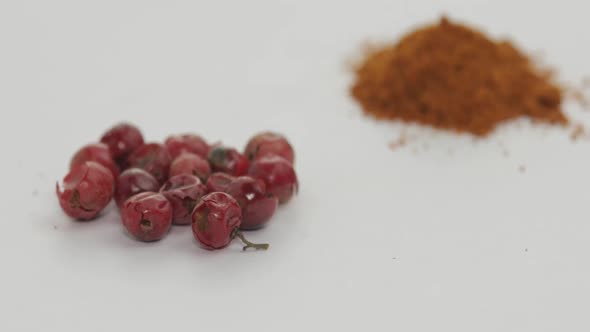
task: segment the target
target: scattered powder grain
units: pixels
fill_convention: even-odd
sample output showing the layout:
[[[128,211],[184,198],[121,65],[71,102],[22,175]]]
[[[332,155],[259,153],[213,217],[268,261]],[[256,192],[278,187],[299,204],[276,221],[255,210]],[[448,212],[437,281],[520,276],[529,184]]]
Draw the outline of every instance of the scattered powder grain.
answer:
[[[570,137],[572,141],[576,141],[586,136],[586,132],[585,127],[581,124],[577,124],[573,126],[573,128]]]

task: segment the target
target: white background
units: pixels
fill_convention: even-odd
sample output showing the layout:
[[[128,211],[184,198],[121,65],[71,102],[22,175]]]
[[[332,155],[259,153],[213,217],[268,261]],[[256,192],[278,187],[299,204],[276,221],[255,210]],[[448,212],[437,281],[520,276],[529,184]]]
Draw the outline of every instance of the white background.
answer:
[[[37,1],[3,0],[0,4],[0,145],[1,151],[0,330],[5,331],[490,331],[590,331],[590,235],[588,181],[590,170],[590,141],[571,142],[570,130],[510,123],[483,141],[410,126],[408,144],[392,152],[387,144],[397,139],[405,126],[379,123],[364,117],[348,92],[352,77],[347,66],[365,40],[393,41],[418,24],[434,21],[443,13],[486,30],[494,37],[509,37],[532,54],[542,49],[545,61],[559,69],[561,80],[575,84],[590,73],[587,1],[212,1]],[[191,131],[241,147],[254,132],[270,129],[285,133],[296,148],[301,195],[280,210],[271,226],[249,235],[252,240],[272,243],[269,252],[241,252],[238,243],[215,253],[198,248],[188,227],[175,227],[162,242],[145,244],[127,238],[112,205],[102,219],[87,223],[71,222],[58,208],[53,184],[65,174],[70,156],[81,145],[96,140],[107,127],[123,119],[138,123],[149,141],[161,141],[167,134]],[[589,117],[574,103],[565,103],[567,114],[590,125]]]

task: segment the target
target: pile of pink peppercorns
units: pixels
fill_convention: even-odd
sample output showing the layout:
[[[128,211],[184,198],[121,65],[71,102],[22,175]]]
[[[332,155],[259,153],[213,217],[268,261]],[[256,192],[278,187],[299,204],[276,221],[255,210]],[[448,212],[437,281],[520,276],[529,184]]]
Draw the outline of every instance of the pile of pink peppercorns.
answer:
[[[220,144],[209,145],[201,136],[192,134],[174,135],[167,138],[164,143],[145,143],[141,131],[131,124],[123,123],[115,126],[106,132],[98,143],[86,145],[76,152],[70,163],[70,170],[56,190],[61,207],[68,216],[80,220],[90,220],[96,218],[109,203],[113,197],[120,211],[122,222],[129,234],[140,241],[156,241],[162,239],[173,225],[192,225],[193,235],[203,248],[212,250],[226,247],[237,236],[246,245],[242,248],[267,249],[269,244],[254,244],[245,239],[241,230],[253,230],[262,227],[271,219],[279,204],[287,203],[298,190],[298,181],[293,167],[294,153],[292,146],[282,135],[270,132],[259,133],[249,140],[243,153]]]

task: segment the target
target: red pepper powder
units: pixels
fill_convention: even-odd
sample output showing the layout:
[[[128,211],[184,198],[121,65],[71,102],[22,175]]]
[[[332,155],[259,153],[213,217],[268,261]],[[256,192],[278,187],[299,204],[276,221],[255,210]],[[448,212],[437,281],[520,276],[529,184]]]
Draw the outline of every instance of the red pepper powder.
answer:
[[[419,29],[403,37],[396,45],[384,47],[370,52],[356,70],[356,80],[351,90],[352,96],[359,102],[366,113],[380,119],[398,120],[423,124],[437,128],[483,136],[489,134],[498,124],[521,117],[528,117],[534,121],[556,124],[565,124],[569,121],[561,111],[562,89],[552,82],[551,75],[535,67],[531,60],[507,41],[494,41],[477,31],[462,25],[453,23],[443,17],[438,24]]]

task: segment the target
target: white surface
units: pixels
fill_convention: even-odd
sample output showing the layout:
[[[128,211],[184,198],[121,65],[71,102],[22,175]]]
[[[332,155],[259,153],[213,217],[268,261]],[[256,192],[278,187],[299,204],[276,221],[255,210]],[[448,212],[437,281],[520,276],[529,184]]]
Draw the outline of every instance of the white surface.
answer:
[[[0,4],[0,143],[2,151],[0,314],[1,331],[330,331],[589,331],[590,229],[588,205],[589,141],[571,142],[568,130],[509,124],[487,139],[479,141],[413,127],[408,131],[412,137],[408,145],[393,152],[386,146],[401,133],[401,125],[376,123],[361,116],[358,106],[346,95],[351,78],[345,65],[364,40],[393,40],[414,25],[435,20],[441,12],[484,28],[495,36],[509,36],[529,51],[543,50],[547,61],[560,69],[562,79],[575,82],[590,72],[587,1],[488,1],[224,1],[32,1],[3,0]],[[222,251],[208,252],[197,247],[188,228],[175,227],[165,240],[149,245],[128,239],[112,206],[104,218],[90,223],[71,222],[60,211],[53,192],[55,181],[64,175],[69,157],[80,145],[95,140],[110,124],[127,119],[139,124],[149,140],[162,140],[166,134],[191,131],[241,147],[252,133],[268,128],[286,133],[295,146],[302,194],[281,210],[270,227],[250,235],[251,240],[271,242],[271,251],[242,253],[237,243]],[[577,106],[570,103],[565,108],[574,117],[590,123]]]

